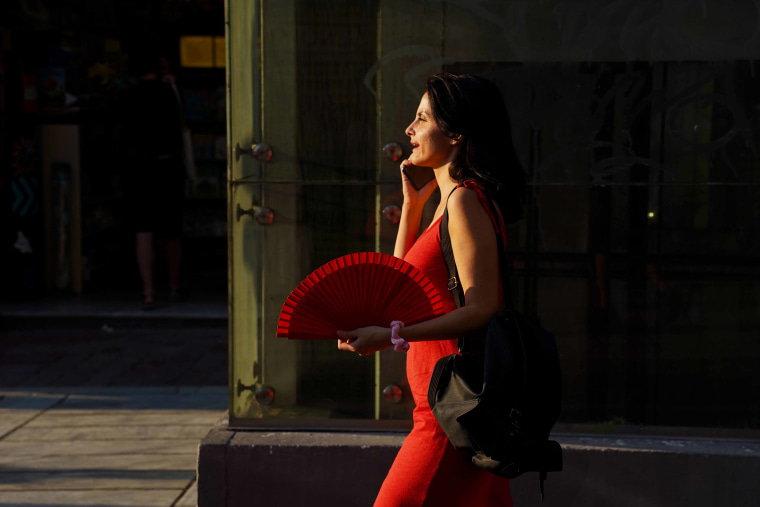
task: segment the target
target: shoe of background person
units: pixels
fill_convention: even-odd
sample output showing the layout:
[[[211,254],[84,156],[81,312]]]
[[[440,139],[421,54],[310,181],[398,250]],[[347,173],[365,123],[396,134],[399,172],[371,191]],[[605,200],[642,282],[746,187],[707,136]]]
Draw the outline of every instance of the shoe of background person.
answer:
[[[147,293],[142,295],[143,296],[140,302],[140,306],[142,310],[147,311],[156,309],[158,306],[156,303],[154,293]]]

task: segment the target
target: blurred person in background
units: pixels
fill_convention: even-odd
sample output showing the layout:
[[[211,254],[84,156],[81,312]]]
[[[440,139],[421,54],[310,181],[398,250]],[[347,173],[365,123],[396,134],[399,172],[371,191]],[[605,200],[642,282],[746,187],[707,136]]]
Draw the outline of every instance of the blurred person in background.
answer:
[[[158,52],[147,49],[130,54],[130,72],[139,79],[134,86],[123,91],[117,101],[118,120],[121,125],[121,135],[124,193],[128,220],[136,238],[136,257],[142,284],[141,308],[148,311],[157,307],[156,291],[154,283],[155,251],[157,244],[164,247],[168,265],[171,300],[178,301],[184,296],[180,278],[182,254],[181,238],[186,176],[194,183],[195,177],[191,151],[188,144],[189,134],[183,124],[179,96],[167,59]]]

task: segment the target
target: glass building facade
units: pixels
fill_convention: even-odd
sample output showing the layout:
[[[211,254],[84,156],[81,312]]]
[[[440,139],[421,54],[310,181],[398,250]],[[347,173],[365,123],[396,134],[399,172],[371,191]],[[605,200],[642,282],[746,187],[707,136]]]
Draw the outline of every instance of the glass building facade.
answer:
[[[405,377],[404,356],[390,349],[366,358],[337,351],[335,341],[289,341],[274,337],[280,309],[291,290],[310,272],[333,258],[359,251],[392,252],[396,229],[392,210],[403,202],[397,164],[383,155],[383,146],[396,141],[407,155],[410,149],[404,130],[414,116],[427,77],[435,72],[472,73],[492,79],[500,88],[511,115],[513,138],[530,183],[524,219],[508,229],[513,275],[512,291],[519,309],[536,317],[557,336],[563,373],[564,401],[560,423],[749,429],[760,429],[760,153],[760,11],[754,2],[634,2],[498,1],[484,2],[376,0],[372,1],[229,0],[227,8],[230,276],[230,426],[396,427],[410,424],[412,403]]]

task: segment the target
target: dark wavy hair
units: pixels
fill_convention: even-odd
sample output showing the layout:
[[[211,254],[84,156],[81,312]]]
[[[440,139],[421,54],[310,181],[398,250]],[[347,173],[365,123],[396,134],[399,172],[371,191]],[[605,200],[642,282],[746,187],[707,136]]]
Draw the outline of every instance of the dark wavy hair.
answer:
[[[526,186],[525,174],[515,151],[511,133],[510,119],[499,89],[489,80],[473,75],[456,75],[441,72],[428,78],[426,88],[433,115],[439,128],[452,139],[461,136],[461,150],[459,156],[450,166],[450,177],[460,183],[466,180],[473,180],[497,203],[506,223],[515,222],[522,217],[525,200]]]

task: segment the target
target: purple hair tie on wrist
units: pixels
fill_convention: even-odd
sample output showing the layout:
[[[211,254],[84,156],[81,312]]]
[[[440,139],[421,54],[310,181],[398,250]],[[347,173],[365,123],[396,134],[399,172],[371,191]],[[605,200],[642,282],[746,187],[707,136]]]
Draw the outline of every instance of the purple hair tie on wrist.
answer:
[[[399,330],[404,327],[404,323],[401,321],[392,321],[390,327],[391,325],[391,341],[394,346],[394,350],[398,352],[405,352],[409,349],[409,345],[404,339],[399,336]]]

